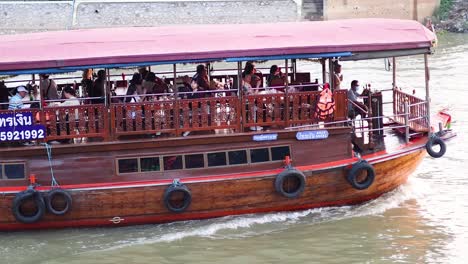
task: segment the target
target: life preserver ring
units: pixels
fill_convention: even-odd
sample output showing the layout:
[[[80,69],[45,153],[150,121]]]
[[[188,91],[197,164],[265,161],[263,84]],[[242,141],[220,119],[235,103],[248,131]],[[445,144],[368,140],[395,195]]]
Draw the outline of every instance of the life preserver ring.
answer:
[[[291,198],[295,198],[299,196],[304,191],[306,183],[305,176],[303,173],[295,169],[286,169],[276,176],[275,181],[275,188],[277,192],[286,197]]]
[[[165,191],[163,199],[165,205],[167,209],[173,212],[182,212],[188,208],[191,203],[192,198],[191,193],[187,186],[180,184],[173,184],[168,187]],[[174,197],[175,194],[178,197]]]
[[[426,144],[426,150],[431,157],[438,158],[442,157],[445,154],[446,150],[446,145],[444,141],[440,138],[436,136],[432,136],[428,141]],[[435,151],[433,148],[434,145],[439,145],[440,147],[439,151]]]
[[[16,220],[22,223],[33,223],[41,220],[45,212],[45,204],[44,199],[40,193],[34,190],[28,190],[16,194],[15,199],[14,197],[12,208],[12,212]],[[22,207],[26,201],[32,198],[36,209],[32,214],[28,214],[22,211]]]
[[[51,213],[55,215],[63,215],[70,211],[72,206],[72,198],[69,192],[66,191],[62,189],[56,188],[47,193],[46,200],[46,204],[47,210]],[[54,205],[54,200],[56,197],[60,197],[61,196],[65,202],[65,205],[61,208],[57,208],[55,204]]]
[[[375,171],[372,165],[368,163],[369,162],[363,160],[352,165],[352,167],[348,172],[346,177],[348,182],[352,185],[355,189],[362,190],[366,189],[371,186],[375,178]],[[359,179],[359,177],[364,170],[367,174],[367,176],[362,180]]]

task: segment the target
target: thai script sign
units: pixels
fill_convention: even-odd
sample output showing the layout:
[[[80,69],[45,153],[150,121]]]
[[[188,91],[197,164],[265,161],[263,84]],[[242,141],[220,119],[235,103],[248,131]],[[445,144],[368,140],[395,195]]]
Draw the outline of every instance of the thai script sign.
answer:
[[[43,139],[45,138],[45,127],[42,125],[33,125],[33,118],[31,112],[25,112],[21,113],[12,113],[0,114],[0,141],[30,140]]]
[[[296,139],[299,140],[315,140],[324,139],[328,138],[329,134],[327,130],[313,130],[309,131],[300,131],[296,133]]]
[[[253,135],[253,140],[256,141],[272,141],[277,140],[278,134],[274,133],[270,133],[272,134],[265,134]]]

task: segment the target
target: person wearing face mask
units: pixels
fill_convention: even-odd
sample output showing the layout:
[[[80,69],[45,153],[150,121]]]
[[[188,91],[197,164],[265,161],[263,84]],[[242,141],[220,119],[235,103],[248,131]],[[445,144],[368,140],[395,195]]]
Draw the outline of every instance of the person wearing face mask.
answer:
[[[357,80],[353,80],[351,83],[351,87],[348,91],[347,95],[348,99],[348,116],[353,119],[358,115],[361,115],[361,118],[365,118],[367,114],[368,110],[367,106],[358,100],[359,96],[361,96],[358,91],[360,88],[359,82]]]

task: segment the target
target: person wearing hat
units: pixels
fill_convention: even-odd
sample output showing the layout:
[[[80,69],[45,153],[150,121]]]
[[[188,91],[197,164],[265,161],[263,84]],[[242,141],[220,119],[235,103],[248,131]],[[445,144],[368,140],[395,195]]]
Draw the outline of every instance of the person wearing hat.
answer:
[[[16,94],[10,98],[8,110],[14,110],[21,109],[23,108],[23,104],[22,100],[28,93],[27,88],[26,90],[25,86],[20,86],[15,90],[17,90]]]

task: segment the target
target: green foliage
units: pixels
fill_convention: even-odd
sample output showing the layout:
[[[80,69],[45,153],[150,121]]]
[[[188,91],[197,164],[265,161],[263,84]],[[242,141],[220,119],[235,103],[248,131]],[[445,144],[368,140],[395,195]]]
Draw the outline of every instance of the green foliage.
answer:
[[[449,13],[452,8],[454,0],[441,0],[439,9],[436,12],[435,16],[440,20],[444,20],[448,18]]]

